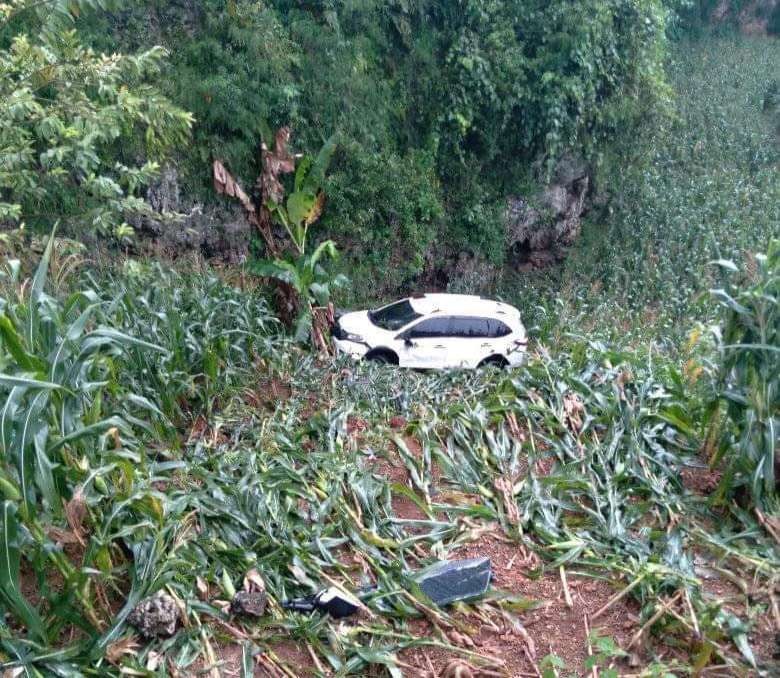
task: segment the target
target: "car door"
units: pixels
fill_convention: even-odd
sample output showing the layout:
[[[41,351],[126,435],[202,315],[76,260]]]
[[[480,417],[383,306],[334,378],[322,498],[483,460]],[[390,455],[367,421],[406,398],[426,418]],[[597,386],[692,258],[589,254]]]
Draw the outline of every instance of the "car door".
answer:
[[[449,325],[449,367],[465,367],[472,368],[477,366],[482,360],[495,352],[494,340],[491,336],[491,330],[489,319],[483,317],[469,316],[457,316],[451,318]]]
[[[448,362],[448,350],[447,341],[449,321],[449,317],[435,317],[422,320],[408,328],[398,335],[397,350],[399,358],[399,365],[407,367],[436,369],[446,367]]]

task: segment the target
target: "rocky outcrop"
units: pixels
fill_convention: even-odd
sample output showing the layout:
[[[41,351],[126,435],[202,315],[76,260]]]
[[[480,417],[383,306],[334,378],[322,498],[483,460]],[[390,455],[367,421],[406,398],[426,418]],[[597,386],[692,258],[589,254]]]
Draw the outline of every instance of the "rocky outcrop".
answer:
[[[744,35],[778,35],[780,28],[778,15],[780,15],[780,0],[753,0],[746,2],[736,2],[732,0],[720,0],[715,6],[710,15],[710,20],[714,25],[730,23],[737,26]]]
[[[495,286],[501,268],[489,262],[483,257],[461,251],[450,263],[446,287],[446,291],[452,293],[459,293],[480,294],[487,293]]]
[[[239,206],[227,204],[223,205],[204,205],[187,201],[181,194],[177,170],[171,167],[166,167],[155,182],[149,187],[146,198],[155,212],[155,216],[141,216],[131,223],[139,234],[147,241],[151,240],[156,247],[173,256],[188,252],[197,251],[207,257],[221,260],[231,263],[240,263],[246,259],[248,251],[252,228]]]
[[[582,218],[590,185],[589,169],[585,161],[568,156],[558,162],[550,183],[536,196],[513,195],[507,198],[506,225],[506,244],[509,264],[523,270],[548,266],[564,258],[568,247],[573,245],[580,233]]]
[[[562,260],[579,235],[591,183],[589,166],[578,158],[566,157],[559,161],[549,183],[534,194],[508,196],[505,217],[505,242],[508,264],[522,270],[545,267]],[[147,193],[147,200],[154,211],[153,216],[139,216],[132,225],[144,241],[174,257],[189,252],[198,252],[206,257],[238,264],[246,259],[253,228],[239,205],[229,203],[205,205],[190,202],[182,193],[176,168],[166,167]],[[425,272],[417,282],[420,288],[464,292],[485,292],[493,288],[501,268],[472,253],[453,250],[440,243],[430,249]]]

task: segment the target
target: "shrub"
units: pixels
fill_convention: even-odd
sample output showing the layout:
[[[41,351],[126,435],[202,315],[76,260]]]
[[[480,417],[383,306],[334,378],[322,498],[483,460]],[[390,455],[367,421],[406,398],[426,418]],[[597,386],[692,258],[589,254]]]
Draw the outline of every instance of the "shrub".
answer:
[[[75,31],[50,22],[32,33],[22,20],[43,3],[30,0],[0,6],[0,27],[11,33],[10,39],[0,35],[0,158],[0,223],[23,221],[48,225],[57,217],[76,228],[121,236],[129,231],[124,217],[149,209],[139,195],[139,189],[149,183],[159,167],[155,161],[187,138],[193,118],[161,95],[151,83],[158,75],[167,52],[157,46],[134,55],[102,55],[83,45]],[[79,4],[45,3],[54,14],[76,12]]]
[[[439,231],[444,208],[431,154],[424,151],[412,151],[402,156],[390,151],[372,153],[354,143],[346,148],[326,184],[328,200],[322,223],[328,235],[339,241],[341,250],[365,277],[381,278],[384,291],[400,288],[423,270],[425,253]]]

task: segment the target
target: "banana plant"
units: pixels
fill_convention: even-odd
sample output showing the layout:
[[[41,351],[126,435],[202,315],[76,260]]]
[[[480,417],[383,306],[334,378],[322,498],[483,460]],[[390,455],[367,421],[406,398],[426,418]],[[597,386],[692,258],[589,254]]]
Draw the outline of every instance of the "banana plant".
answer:
[[[326,172],[336,148],[338,138],[334,134],[324,144],[315,158],[306,156],[299,162],[295,172],[294,189],[283,202],[266,199],[265,206],[273,217],[286,229],[295,251],[294,255],[261,262],[254,267],[254,272],[278,281],[287,286],[294,292],[296,311],[294,325],[294,336],[296,341],[304,343],[310,338],[322,349],[328,348],[324,337],[324,316],[318,314],[315,307],[326,308],[330,301],[332,291],[347,283],[343,275],[331,278],[321,263],[325,258],[334,259],[338,256],[335,243],[330,240],[320,243],[311,255],[307,255],[306,249],[310,226],[318,220],[324,208],[325,196],[322,186]]]
[[[284,205],[270,199],[266,200],[266,206],[274,217],[283,225],[299,255],[305,254],[309,227],[318,220],[322,213],[325,202],[325,194],[322,188],[325,174],[335,151],[338,139],[334,134],[324,144],[315,158],[307,156],[300,161],[296,170],[294,182],[294,189],[288,196]]]
[[[332,292],[347,283],[347,278],[343,275],[331,276],[320,262],[326,259],[334,260],[339,256],[334,241],[328,240],[319,244],[311,254],[307,255],[302,252],[297,257],[270,261],[262,261],[255,264],[252,269],[256,274],[278,280],[291,286],[302,301],[294,328],[294,339],[302,343],[306,342],[312,331],[315,314],[315,306],[326,307],[330,301]]]

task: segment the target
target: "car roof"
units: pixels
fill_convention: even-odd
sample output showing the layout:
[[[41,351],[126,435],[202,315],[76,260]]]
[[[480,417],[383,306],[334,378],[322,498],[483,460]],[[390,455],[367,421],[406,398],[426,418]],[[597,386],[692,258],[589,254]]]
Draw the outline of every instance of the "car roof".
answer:
[[[437,293],[430,293],[408,299],[413,307],[418,313],[426,316],[437,313],[464,315],[487,315],[495,317],[509,317],[514,319],[519,317],[519,311],[508,304],[472,295]]]

